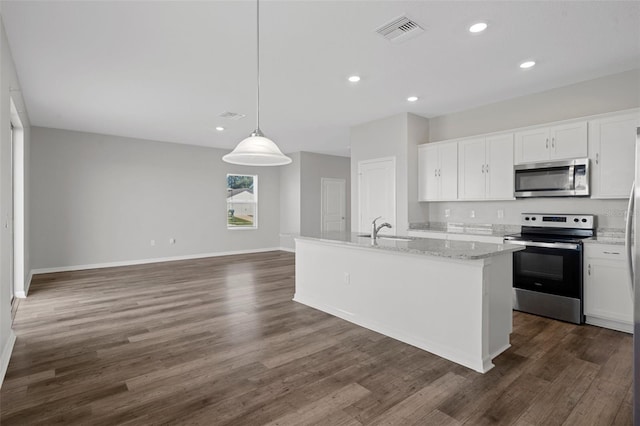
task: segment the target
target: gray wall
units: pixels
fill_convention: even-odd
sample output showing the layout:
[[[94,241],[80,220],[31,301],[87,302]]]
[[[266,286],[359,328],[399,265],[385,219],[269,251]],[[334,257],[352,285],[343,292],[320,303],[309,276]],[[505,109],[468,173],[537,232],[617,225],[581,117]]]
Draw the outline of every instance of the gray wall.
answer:
[[[305,152],[301,152],[301,201],[300,205],[301,211],[301,224],[300,233],[308,235],[312,235],[320,233],[321,229],[321,178],[337,178],[346,180],[346,231],[350,232],[350,206],[351,202],[350,195],[350,159],[346,157],[335,156]]]
[[[640,70],[633,70],[543,92],[430,119],[430,141],[444,140],[574,118],[627,109],[640,106]],[[518,224],[520,212],[597,213],[600,227],[623,227],[627,200],[553,199],[534,199],[499,202],[447,202],[429,203],[429,220],[441,222],[495,223]],[[499,219],[496,212],[500,209],[504,211],[504,219]],[[475,218],[470,217],[473,209],[475,213]],[[450,216],[446,217],[445,213],[448,208]]]
[[[418,178],[417,167],[417,145],[428,141],[428,134],[429,124],[427,119],[408,113],[403,113],[377,120],[352,127],[350,135],[351,151],[351,229],[355,231],[367,231],[359,230],[358,183],[358,163],[362,161],[386,157],[396,157],[396,234],[406,234],[409,222],[416,222],[426,219],[426,207],[417,201],[418,194],[417,183]]]
[[[520,97],[459,112],[432,118],[429,121],[429,141],[439,141],[528,126],[627,109],[640,106],[640,69],[633,70],[525,96]]]
[[[32,248],[34,269],[95,264],[279,247],[279,172],[277,168],[250,168],[223,163],[220,157],[228,151],[216,149],[70,131],[33,127],[32,132]],[[226,173],[258,174],[258,230],[228,230],[226,226]],[[176,245],[169,245],[169,238],[176,238]],[[156,246],[149,245],[153,238]]]
[[[350,228],[350,158],[306,152],[299,152],[288,155],[293,159],[291,164],[280,168],[280,244],[282,248],[295,249],[294,237],[301,234],[314,235],[320,232],[321,212],[321,178],[341,178],[346,180],[346,226],[348,232]]]
[[[26,216],[25,225],[26,239],[30,235],[28,217],[29,207],[28,203],[29,185],[28,177],[29,173],[30,137],[29,119],[26,114],[13,59],[9,50],[4,25],[0,21],[0,174],[1,178],[0,191],[0,256],[0,354],[7,355],[11,337],[11,297],[13,293],[13,284],[10,277],[12,264],[12,242],[11,237],[12,225],[11,220],[13,209],[11,159],[10,100],[12,98],[18,109],[20,118],[24,127],[24,141],[25,173],[27,178],[25,182],[25,203],[24,207]],[[29,255],[30,251],[27,239],[24,246],[25,277],[26,281],[31,268]],[[0,370],[8,364],[8,360],[3,357],[0,361]],[[0,384],[3,378],[3,370],[0,374]]]

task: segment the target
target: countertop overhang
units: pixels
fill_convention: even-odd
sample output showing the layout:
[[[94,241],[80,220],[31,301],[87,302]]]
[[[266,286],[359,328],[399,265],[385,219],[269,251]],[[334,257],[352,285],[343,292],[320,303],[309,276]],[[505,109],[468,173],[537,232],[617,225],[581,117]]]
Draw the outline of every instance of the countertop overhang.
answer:
[[[496,244],[467,241],[460,241],[411,237],[403,237],[409,241],[391,240],[383,237],[396,237],[389,235],[381,234],[374,244],[369,237],[362,236],[358,233],[346,233],[334,232],[314,235],[306,234],[295,238],[303,240],[314,240],[334,244],[370,249],[376,249],[402,253],[441,257],[453,259],[470,260],[484,259],[522,250],[526,247],[510,244]]]

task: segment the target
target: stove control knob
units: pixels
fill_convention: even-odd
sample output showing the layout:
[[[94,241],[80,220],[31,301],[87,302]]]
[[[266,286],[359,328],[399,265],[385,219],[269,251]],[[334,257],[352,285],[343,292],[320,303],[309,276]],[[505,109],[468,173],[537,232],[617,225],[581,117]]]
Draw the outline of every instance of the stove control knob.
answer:
[[[578,218],[574,218],[574,222],[579,222],[579,219]]]
[[[531,220],[534,221],[536,220],[536,217],[532,217]]]
[[[529,217],[525,217],[525,220],[528,221],[531,219]]]
[[[586,218],[582,218],[582,222],[585,223],[587,222],[587,219]]]

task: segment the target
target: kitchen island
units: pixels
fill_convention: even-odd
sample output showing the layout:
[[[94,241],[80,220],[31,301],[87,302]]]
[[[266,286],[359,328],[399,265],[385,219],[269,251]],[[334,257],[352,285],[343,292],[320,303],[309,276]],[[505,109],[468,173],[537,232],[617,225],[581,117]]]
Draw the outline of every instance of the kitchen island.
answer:
[[[296,287],[294,301],[307,305],[427,351],[482,373],[494,367],[491,360],[508,348],[512,324],[512,252],[524,249],[520,246],[419,238],[392,239],[382,236],[374,243],[368,238],[355,234],[335,233],[296,238]]]

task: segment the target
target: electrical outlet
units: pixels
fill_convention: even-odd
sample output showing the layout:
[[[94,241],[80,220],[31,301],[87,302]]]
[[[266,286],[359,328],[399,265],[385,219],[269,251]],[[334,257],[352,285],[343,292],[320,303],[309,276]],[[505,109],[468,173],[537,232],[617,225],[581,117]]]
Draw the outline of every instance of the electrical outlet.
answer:
[[[345,272],[344,275],[344,282],[346,285],[350,284],[350,274],[347,272]]]
[[[471,210],[470,213],[470,218],[474,218],[476,217],[475,212],[475,210]]]
[[[176,239],[174,238],[170,238],[169,240],[169,244],[173,244],[172,245],[176,243]]]
[[[156,241],[153,239],[151,239],[150,242],[150,246],[154,246],[156,245]]]
[[[502,219],[504,218],[504,210],[502,209],[498,209],[497,212],[497,218]]]
[[[446,208],[448,209],[445,209],[445,217],[450,217],[451,213],[450,209]]]

